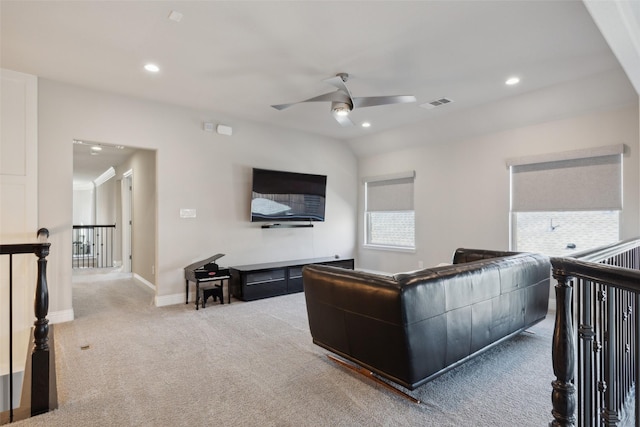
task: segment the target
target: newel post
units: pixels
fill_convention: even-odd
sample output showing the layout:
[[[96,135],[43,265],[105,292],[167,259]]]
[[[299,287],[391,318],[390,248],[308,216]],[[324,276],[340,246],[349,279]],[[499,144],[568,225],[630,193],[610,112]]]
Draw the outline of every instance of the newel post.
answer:
[[[34,312],[36,319],[34,323],[34,345],[32,357],[31,415],[38,415],[49,411],[49,397],[50,393],[49,386],[50,370],[49,361],[50,361],[48,337],[49,328],[47,319],[49,298],[46,273],[47,259],[50,243],[44,243],[49,235],[48,229],[41,229],[37,231],[39,239],[42,244],[36,246],[35,250],[35,254],[38,258],[38,272],[34,304]]]
[[[552,351],[553,370],[557,380],[552,382],[552,400],[553,408],[552,413],[554,420],[550,423],[550,427],[571,427],[575,426],[576,392],[574,383],[575,369],[575,347],[572,320],[572,288],[568,282],[568,277],[554,268],[553,276],[558,282],[555,287],[556,299],[556,314],[553,338]]]

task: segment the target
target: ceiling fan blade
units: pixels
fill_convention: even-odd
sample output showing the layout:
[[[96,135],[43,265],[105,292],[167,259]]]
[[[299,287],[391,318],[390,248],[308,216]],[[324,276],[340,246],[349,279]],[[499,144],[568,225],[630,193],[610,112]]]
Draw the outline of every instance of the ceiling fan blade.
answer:
[[[332,92],[321,95],[301,101],[293,103],[284,104],[272,105],[272,107],[278,110],[282,110],[291,106],[299,103],[310,102],[323,102],[321,101],[344,102],[350,100],[349,96],[339,91]]]
[[[340,75],[336,75],[336,76],[326,79],[323,80],[324,82],[336,87],[337,88],[347,93],[349,93],[349,91],[343,79]]]
[[[353,126],[354,124],[348,116],[343,116],[335,114],[337,113],[332,113],[334,118],[340,125],[344,127]]]
[[[415,96],[407,95],[397,95],[395,96],[386,96],[364,97],[359,97],[353,98],[353,108],[375,106],[392,104],[407,103],[416,102]]]

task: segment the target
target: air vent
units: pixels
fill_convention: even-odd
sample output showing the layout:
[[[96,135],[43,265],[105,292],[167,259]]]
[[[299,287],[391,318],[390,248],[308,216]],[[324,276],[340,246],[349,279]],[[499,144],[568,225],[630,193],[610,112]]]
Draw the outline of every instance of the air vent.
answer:
[[[426,109],[431,109],[445,105],[449,103],[454,102],[450,99],[446,98],[441,98],[419,105],[419,106]]]

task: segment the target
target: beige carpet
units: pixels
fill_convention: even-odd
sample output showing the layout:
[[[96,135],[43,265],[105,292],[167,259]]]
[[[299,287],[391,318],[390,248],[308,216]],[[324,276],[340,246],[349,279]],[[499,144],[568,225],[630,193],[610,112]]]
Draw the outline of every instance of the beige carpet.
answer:
[[[308,327],[303,293],[250,302],[235,301],[229,305],[211,304],[197,312],[191,303],[159,308],[152,306],[153,292],[143,285],[116,272],[96,276],[84,274],[74,277],[73,298],[76,320],[56,326],[56,355],[60,406],[58,410],[14,424],[18,426],[422,426],[544,426],[550,421],[552,372],[550,352],[553,316],[531,329],[533,333],[524,333],[412,392],[425,403],[416,405],[385,390],[371,381],[334,364],[326,358],[326,351],[312,344]]]

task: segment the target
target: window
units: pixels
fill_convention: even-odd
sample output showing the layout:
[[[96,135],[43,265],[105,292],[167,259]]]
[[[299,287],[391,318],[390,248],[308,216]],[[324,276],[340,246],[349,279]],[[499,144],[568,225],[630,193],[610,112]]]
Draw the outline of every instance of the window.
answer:
[[[619,220],[622,207],[622,154],[625,148],[621,145],[583,150],[507,161],[510,167],[511,179],[512,246],[515,250],[541,252],[551,256],[561,256],[619,241]]]
[[[538,252],[551,256],[565,256],[573,252],[597,247],[619,241],[619,211],[562,211],[550,212],[516,212],[513,219],[516,238],[515,248],[519,251],[532,252]]]
[[[411,172],[390,176],[370,178],[364,179],[365,191],[365,246],[376,247],[411,250],[415,249],[415,224],[414,201],[414,182],[415,172]]]

